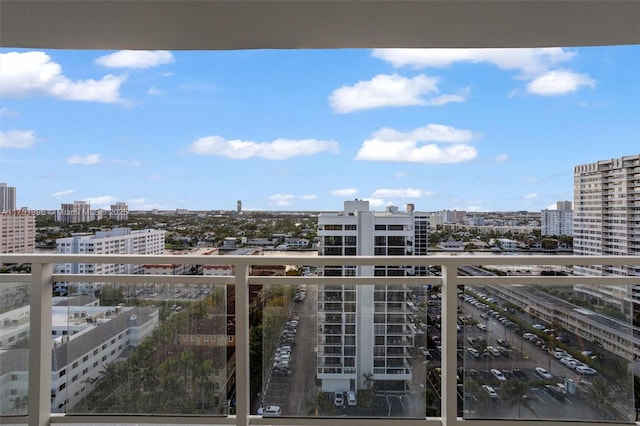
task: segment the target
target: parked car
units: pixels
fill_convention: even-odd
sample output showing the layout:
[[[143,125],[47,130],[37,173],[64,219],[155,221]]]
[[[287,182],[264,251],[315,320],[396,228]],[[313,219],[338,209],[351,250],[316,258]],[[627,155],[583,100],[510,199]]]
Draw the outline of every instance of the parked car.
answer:
[[[349,406],[353,406],[357,405],[356,393],[353,391],[348,391],[347,394],[347,403]]]
[[[498,395],[494,388],[488,385],[482,385],[482,387],[489,395],[489,397],[493,399],[498,398]]]
[[[486,351],[495,357],[499,357],[501,354],[499,350],[496,347],[492,346],[487,346]]]
[[[536,367],[535,370],[536,374],[543,379],[548,380],[553,378],[553,377],[545,368],[541,367]]]
[[[576,368],[576,371],[579,373],[589,375],[596,375],[597,373],[598,372],[594,369],[590,367],[586,366],[580,366]]]
[[[474,358],[479,358],[480,356],[480,354],[478,350],[474,348],[470,347],[469,347],[466,349],[469,354]]]
[[[281,410],[280,406],[270,405],[265,408],[263,412],[263,417],[274,417],[281,416]]]
[[[343,407],[344,403],[344,397],[343,392],[336,392],[334,395],[334,405],[337,407]]]
[[[570,361],[571,362],[578,361],[573,358],[574,357],[569,356],[565,356],[565,357],[560,358],[560,362],[564,364],[569,366]]]
[[[506,379],[506,378],[503,373],[499,370],[494,368],[495,369],[491,369],[491,372],[493,376],[497,379],[501,381],[505,381]]]

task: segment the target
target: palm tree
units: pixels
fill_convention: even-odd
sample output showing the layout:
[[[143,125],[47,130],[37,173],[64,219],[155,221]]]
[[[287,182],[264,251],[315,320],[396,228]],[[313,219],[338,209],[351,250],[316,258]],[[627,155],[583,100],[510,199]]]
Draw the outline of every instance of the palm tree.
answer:
[[[13,408],[16,410],[16,414],[20,414],[26,411],[26,410],[28,406],[28,396],[20,396],[10,400],[14,403],[14,404]]]
[[[614,394],[613,385],[605,379],[600,377],[597,377],[592,380],[591,386],[589,388],[589,395],[595,406],[599,409],[603,411],[603,414],[609,414],[610,417],[613,417],[612,410],[616,402],[617,398]]]
[[[510,407],[517,406],[518,410],[518,418],[521,418],[521,408],[524,407],[536,417],[538,416],[530,405],[527,395],[529,391],[529,387],[526,382],[515,380],[508,380],[501,389],[501,393],[503,394],[503,399],[505,399]]]
[[[375,380],[373,380],[373,373],[363,373],[363,383],[367,389],[371,389],[375,384]]]

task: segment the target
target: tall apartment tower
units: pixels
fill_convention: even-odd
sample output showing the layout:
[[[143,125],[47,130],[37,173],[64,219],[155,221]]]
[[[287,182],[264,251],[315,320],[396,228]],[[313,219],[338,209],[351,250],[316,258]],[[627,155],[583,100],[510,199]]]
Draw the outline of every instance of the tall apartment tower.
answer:
[[[366,389],[374,380],[378,389],[404,391],[412,376],[408,348],[414,344],[408,316],[409,289],[403,285],[372,285],[327,284],[319,286],[318,301],[318,378],[322,383],[322,391],[331,392]],[[363,256],[412,255],[414,233],[412,213],[400,212],[394,207],[389,207],[386,212],[370,212],[368,201],[355,200],[344,202],[344,211],[336,213],[321,213],[318,218],[319,256],[339,256],[356,255]],[[403,276],[414,273],[411,267],[383,266],[335,266],[325,265],[320,272],[327,277]]]
[[[617,256],[640,255],[640,155],[633,155],[576,166],[574,170],[574,255],[613,255]],[[596,288],[576,286],[576,291],[588,297],[594,297],[607,304],[618,308],[628,316],[632,316],[632,304],[640,309],[640,286],[625,288],[603,285]],[[640,268],[629,266],[574,266],[574,272],[579,275],[603,275],[640,276]]]
[[[569,201],[558,201],[557,204],[556,210],[550,210],[546,209],[541,211],[541,235],[564,236],[573,236],[573,214],[572,203]]]
[[[10,187],[5,183],[0,183],[0,212],[3,212],[16,210],[16,187]]]
[[[92,213],[90,204],[84,201],[75,201],[72,203],[62,203],[60,209],[56,214],[56,220],[65,224],[73,224],[87,222],[94,220],[94,216]]]
[[[127,203],[122,202],[118,202],[115,204],[111,204],[110,209],[109,216],[111,220],[118,221],[127,221],[128,219],[129,209]]]
[[[36,215],[26,210],[13,210],[6,212],[0,213],[0,253],[33,253],[35,248],[36,224]]]
[[[237,214],[241,214],[242,212],[242,202],[243,201],[239,200],[237,202],[237,207],[236,212]]]

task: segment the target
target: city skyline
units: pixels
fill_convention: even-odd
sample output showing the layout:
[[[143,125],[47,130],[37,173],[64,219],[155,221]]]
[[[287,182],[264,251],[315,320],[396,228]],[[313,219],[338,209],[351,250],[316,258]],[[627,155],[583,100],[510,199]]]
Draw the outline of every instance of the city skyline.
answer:
[[[53,209],[76,200],[88,201],[94,209],[125,201],[131,210],[198,210],[235,210],[237,200],[243,200],[243,210],[310,211],[338,211],[344,199],[366,199],[375,210],[415,203],[417,210],[512,211],[553,209],[558,200],[573,200],[573,169],[576,165],[637,154],[640,138],[638,82],[639,46],[525,49],[382,49],[137,52],[0,50],[0,180],[18,188],[17,208]]]

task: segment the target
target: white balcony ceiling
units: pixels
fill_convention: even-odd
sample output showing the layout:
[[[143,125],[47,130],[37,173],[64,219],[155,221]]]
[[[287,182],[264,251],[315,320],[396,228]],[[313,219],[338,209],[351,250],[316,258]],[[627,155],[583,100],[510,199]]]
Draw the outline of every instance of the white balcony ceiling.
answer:
[[[171,49],[207,50],[226,49],[405,47],[529,47],[640,44],[640,2],[636,0],[345,0],[196,0],[159,1],[151,0],[0,0],[0,45],[4,47],[80,49]]]

